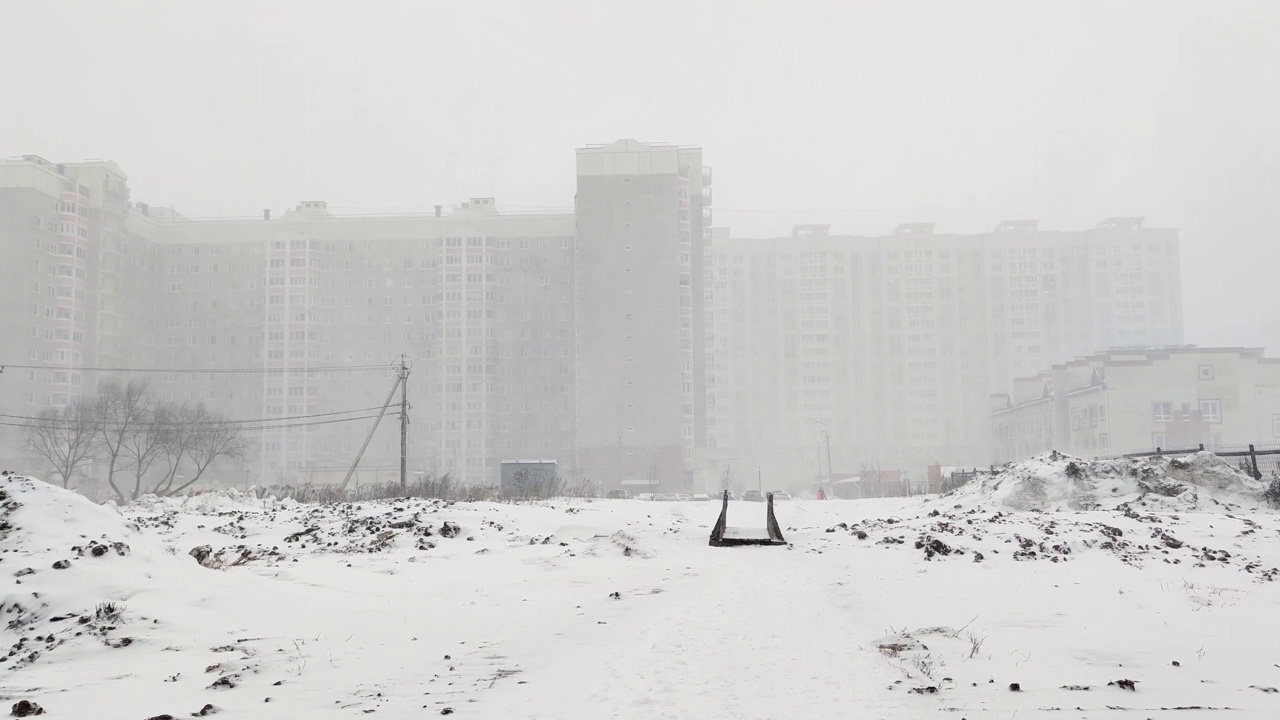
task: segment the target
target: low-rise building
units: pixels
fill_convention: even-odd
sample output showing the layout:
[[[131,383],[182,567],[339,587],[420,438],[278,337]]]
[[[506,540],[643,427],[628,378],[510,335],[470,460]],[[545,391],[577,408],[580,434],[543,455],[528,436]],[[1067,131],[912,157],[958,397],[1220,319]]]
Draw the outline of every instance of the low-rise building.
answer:
[[[1114,350],[1061,364],[1016,382],[1013,394],[995,396],[991,423],[995,457],[998,462],[1014,461],[1052,450],[1083,456],[1109,456],[1163,449],[1183,450],[1203,446],[1208,449],[1280,443],[1280,359],[1265,357],[1261,348],[1177,348]]]

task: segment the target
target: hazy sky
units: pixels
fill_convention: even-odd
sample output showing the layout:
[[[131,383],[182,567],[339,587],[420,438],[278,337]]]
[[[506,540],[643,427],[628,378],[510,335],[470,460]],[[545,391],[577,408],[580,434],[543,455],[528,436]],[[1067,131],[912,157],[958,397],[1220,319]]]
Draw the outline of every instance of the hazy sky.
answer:
[[[796,223],[831,222],[837,231],[880,233],[903,221],[938,221],[941,229],[980,230],[1006,218],[1040,218],[1050,229],[1090,225],[1109,215],[1144,215],[1150,224],[1183,229],[1187,340],[1204,344],[1280,344],[1280,322],[1263,318],[1280,300],[1280,1],[1082,2],[742,2],[478,2],[324,2],[320,0],[196,3],[107,0],[0,0],[0,98],[0,155],[37,153],[51,160],[113,158],[128,172],[135,200],[176,207],[189,216],[248,215],[314,198],[351,213],[450,205],[472,196],[495,196],[504,209],[570,208],[574,189],[573,148],[623,138],[702,145],[713,168],[715,221],[741,235],[785,234]]]

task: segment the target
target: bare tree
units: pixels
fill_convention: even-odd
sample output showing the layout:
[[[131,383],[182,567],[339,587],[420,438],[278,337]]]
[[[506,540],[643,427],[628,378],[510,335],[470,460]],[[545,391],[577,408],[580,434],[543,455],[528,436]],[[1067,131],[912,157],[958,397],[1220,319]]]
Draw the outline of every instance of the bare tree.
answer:
[[[190,445],[187,455],[193,467],[191,478],[176,487],[167,487],[163,494],[176,494],[196,483],[210,466],[220,458],[225,459],[243,461],[248,447],[248,442],[243,433],[241,426],[224,418],[216,417],[199,406],[194,414],[202,420],[194,424],[194,430],[190,435]]]
[[[132,380],[125,384],[110,381],[101,388],[94,409],[94,439],[107,460],[107,481],[119,502],[125,502],[130,499],[115,482],[115,475],[122,465],[121,459],[128,457],[125,452],[126,444],[134,434],[140,430],[150,417],[151,401],[149,390],[145,381]]]
[[[41,413],[28,430],[27,447],[46,459],[57,474],[62,477],[62,488],[69,488],[71,477],[81,465],[92,461],[95,442],[95,421],[94,406],[81,398],[77,398],[57,410],[49,409]]]
[[[168,420],[162,440],[163,446],[161,454],[166,464],[165,471],[149,492],[161,496],[170,494],[179,471],[192,449],[199,426],[207,421],[209,415],[202,404],[193,407],[186,404],[172,408],[168,415]]]
[[[169,403],[158,403],[151,412],[146,415],[143,422],[135,424],[132,432],[127,434],[122,445],[122,454],[130,463],[134,478],[129,500],[136,500],[143,495],[143,480],[157,460],[162,457],[170,443],[170,436],[175,418],[179,411],[177,407]]]

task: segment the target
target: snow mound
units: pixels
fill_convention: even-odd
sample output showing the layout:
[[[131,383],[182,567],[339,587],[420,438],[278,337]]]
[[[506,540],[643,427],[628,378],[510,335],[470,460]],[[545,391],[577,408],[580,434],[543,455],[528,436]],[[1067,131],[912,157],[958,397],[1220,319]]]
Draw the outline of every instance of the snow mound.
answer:
[[[140,528],[111,508],[97,505],[78,494],[30,477],[6,474],[0,481],[0,546],[7,552],[21,552],[28,555],[41,554],[64,555],[75,546],[93,541],[128,542],[140,537]]]
[[[606,536],[598,536],[588,540],[586,546],[582,551],[583,556],[599,556],[610,557],[614,556],[648,558],[652,557],[653,553],[642,545],[641,541],[631,534],[624,531],[618,531]]]
[[[142,595],[168,597],[172,588],[190,580],[185,574],[198,567],[190,558],[178,559],[111,507],[99,506],[80,495],[29,477],[7,474],[0,479],[0,571],[11,579],[0,591],[0,636],[10,652],[0,660],[9,670],[34,662],[46,653],[68,642],[82,643],[96,641],[113,649],[130,646],[136,639],[119,634],[131,613],[126,605]]]
[[[133,502],[133,506],[158,512],[178,510],[197,514],[214,515],[227,512],[298,507],[298,503],[292,499],[278,500],[273,496],[259,497],[256,488],[246,492],[233,488],[226,488],[186,496],[168,497],[158,497],[154,495],[146,495]]]
[[[1179,458],[1125,458],[1105,460],[1088,460],[1053,452],[1012,464],[999,473],[976,480],[934,501],[944,505],[986,510],[1043,511],[1049,512],[1129,509],[1140,507],[1154,510],[1191,512],[1198,511],[1227,512],[1237,509],[1258,509],[1264,506],[1261,498],[1265,485],[1213,453],[1201,452]]]

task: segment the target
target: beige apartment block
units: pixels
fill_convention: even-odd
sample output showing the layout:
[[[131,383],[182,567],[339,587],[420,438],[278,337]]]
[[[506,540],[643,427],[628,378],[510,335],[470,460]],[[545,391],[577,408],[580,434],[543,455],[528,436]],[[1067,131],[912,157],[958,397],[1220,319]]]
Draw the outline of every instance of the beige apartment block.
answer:
[[[996,462],[1014,461],[1052,450],[1092,457],[1161,450],[1214,449],[1240,449],[1251,444],[1261,447],[1280,443],[1280,360],[1264,357],[1261,348],[1182,348],[1117,350],[1072,360],[1017,381],[1013,394],[996,396],[991,420]]]

